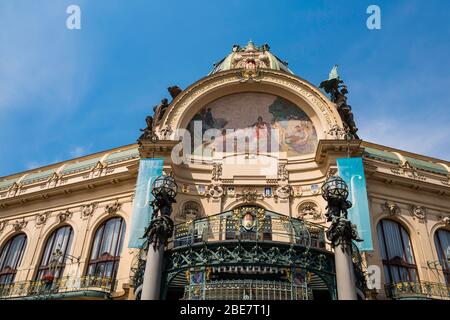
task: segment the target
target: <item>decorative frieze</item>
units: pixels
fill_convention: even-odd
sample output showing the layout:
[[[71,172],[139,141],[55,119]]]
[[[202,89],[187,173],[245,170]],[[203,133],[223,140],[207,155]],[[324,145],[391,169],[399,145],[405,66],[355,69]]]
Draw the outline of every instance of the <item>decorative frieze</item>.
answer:
[[[244,189],[241,193],[236,194],[236,198],[245,202],[253,202],[258,200],[262,200],[264,199],[264,195],[259,192],[260,191],[248,189]]]

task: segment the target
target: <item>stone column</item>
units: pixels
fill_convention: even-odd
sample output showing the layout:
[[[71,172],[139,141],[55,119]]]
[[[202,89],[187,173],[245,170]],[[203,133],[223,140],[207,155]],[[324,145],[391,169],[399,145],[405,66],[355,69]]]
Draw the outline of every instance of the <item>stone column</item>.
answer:
[[[334,249],[336,276],[337,290],[338,300],[357,300],[356,287],[353,262],[352,259],[352,240],[356,240],[355,234],[356,230],[349,220],[343,217],[334,218],[329,230],[327,232],[327,237],[331,242]]]
[[[164,252],[164,246],[160,246],[156,248],[152,245],[150,245],[148,250],[144,275],[142,291],[141,296],[141,300],[159,300],[160,298],[161,276],[163,271],[162,268]]]
[[[155,217],[151,222],[146,232],[146,236],[148,240],[148,249],[145,269],[141,296],[141,300],[160,300],[161,277],[163,272],[163,261],[165,248],[167,241],[173,234],[173,222],[170,217],[170,216],[162,214],[162,215]]]

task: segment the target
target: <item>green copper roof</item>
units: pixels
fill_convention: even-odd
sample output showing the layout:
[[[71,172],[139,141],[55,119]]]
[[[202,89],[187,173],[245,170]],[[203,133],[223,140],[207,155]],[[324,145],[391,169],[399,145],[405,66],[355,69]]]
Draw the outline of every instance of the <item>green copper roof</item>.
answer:
[[[139,156],[139,152],[137,148],[132,148],[134,149],[130,149],[116,152],[109,155],[107,157],[105,160],[105,163],[109,164],[136,158],[140,157]]]
[[[102,157],[101,156],[99,157],[90,159],[74,163],[71,163],[67,164],[61,172],[61,174],[65,175],[73,173],[87,170],[91,169],[100,161]]]
[[[35,183],[40,181],[44,181],[48,179],[56,172],[56,168],[53,168],[48,170],[27,174],[23,180],[20,182],[24,185]]]
[[[0,190],[5,190],[12,186],[13,184],[19,180],[19,178],[15,178],[17,179],[13,179],[0,181]]]
[[[373,159],[392,163],[396,164],[400,164],[401,163],[399,158],[393,153],[373,148],[367,147],[365,147],[364,155],[368,157]]]
[[[441,165],[431,162],[413,158],[409,157],[405,157],[405,158],[411,166],[417,169],[422,170],[429,172],[434,173],[445,175],[449,175],[449,172]]]

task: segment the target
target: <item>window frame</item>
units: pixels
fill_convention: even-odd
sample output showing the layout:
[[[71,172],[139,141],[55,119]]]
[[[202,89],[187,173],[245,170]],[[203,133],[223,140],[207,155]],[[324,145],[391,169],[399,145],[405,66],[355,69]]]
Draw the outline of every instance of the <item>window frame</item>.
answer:
[[[393,268],[395,267],[399,269],[406,269],[408,276],[407,280],[402,279],[399,281],[414,282],[420,282],[420,277],[418,271],[416,259],[411,239],[410,234],[406,228],[399,222],[395,220],[389,219],[382,219],[378,222],[377,229],[377,236],[379,235],[378,228],[381,228],[382,235],[382,239],[378,239],[378,241],[382,240],[382,242],[378,244],[383,247],[385,253],[388,260],[384,259],[381,253],[381,256],[384,270],[388,269],[388,274],[389,282],[393,283],[397,282],[393,276]],[[383,224],[385,220],[396,224],[400,236],[402,251],[403,256],[400,261],[394,257],[389,257],[389,253],[386,238],[385,229]],[[407,235],[407,239],[411,249],[411,254],[414,264],[410,263],[402,258],[408,256],[405,246],[405,240],[404,235],[402,231]],[[415,277],[412,276],[412,271],[416,272],[415,273]],[[401,274],[399,274],[399,278],[402,278]],[[385,281],[387,280],[385,274]]]
[[[22,232],[14,235],[9,238],[4,244],[1,248],[0,253],[0,259],[3,255],[4,259],[1,266],[0,264],[0,285],[6,285],[14,283],[15,278],[17,274],[17,270],[21,265],[26,248],[28,240],[28,238],[26,234]],[[15,266],[7,266],[10,268],[5,268],[5,262],[10,259],[7,258],[11,253],[11,246],[14,241],[20,237],[24,238],[20,247],[19,251],[19,255],[15,264]],[[10,276],[10,279],[4,282],[3,279],[8,279],[8,276]]]
[[[40,260],[35,277],[37,281],[41,280],[44,275],[53,268],[52,276],[54,276],[54,279],[58,279],[62,278],[67,262],[68,257],[72,244],[74,235],[74,231],[71,225],[64,225],[56,228],[52,231],[45,241],[45,245],[41,254]],[[50,240],[51,244],[49,250],[50,254],[49,261],[50,263],[51,255],[55,250],[55,244],[57,232],[65,228],[69,228],[69,235],[67,239],[67,244],[63,252],[62,258],[63,258],[61,263],[59,263],[54,267],[49,263],[44,266],[42,265]]]
[[[96,228],[91,241],[89,254],[87,263],[86,264],[86,269],[85,276],[90,277],[105,279],[110,279],[112,282],[116,279],[122,251],[126,229],[125,219],[119,216],[116,216],[102,221]],[[112,255],[106,256],[100,253],[105,236],[105,228],[108,223],[113,220],[120,221],[118,232],[118,235],[115,240],[110,243],[109,251],[114,245],[117,255],[113,256]],[[111,264],[111,276],[105,276],[109,264]],[[102,268],[100,278],[98,275],[98,268]],[[96,244],[97,237],[99,232],[101,232],[98,243]],[[98,251],[94,254],[94,250]]]

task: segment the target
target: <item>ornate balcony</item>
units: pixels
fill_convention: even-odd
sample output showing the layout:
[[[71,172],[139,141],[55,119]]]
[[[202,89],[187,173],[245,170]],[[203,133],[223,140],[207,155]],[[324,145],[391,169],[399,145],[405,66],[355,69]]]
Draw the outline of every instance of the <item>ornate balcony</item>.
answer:
[[[443,284],[438,283],[426,282],[402,282],[392,283],[385,286],[386,293],[388,298],[397,300],[404,299],[421,299],[446,300],[450,300],[450,287]]]
[[[244,207],[231,211],[229,211],[199,219],[187,221],[176,225],[172,243],[169,247],[170,249],[202,243],[225,242],[277,242],[294,244],[309,248],[322,249],[326,249],[325,236],[325,230],[323,226],[307,222],[303,220],[290,217],[263,209],[255,207]]]
[[[0,300],[11,299],[22,299],[26,300],[39,299],[68,299],[73,298],[80,299],[84,297],[91,299],[102,299],[109,298],[110,294],[115,290],[118,281],[107,278],[100,278],[92,276],[84,276],[82,277],[64,277],[50,281],[46,280],[36,281],[25,281],[8,284],[4,284],[0,285]]]

